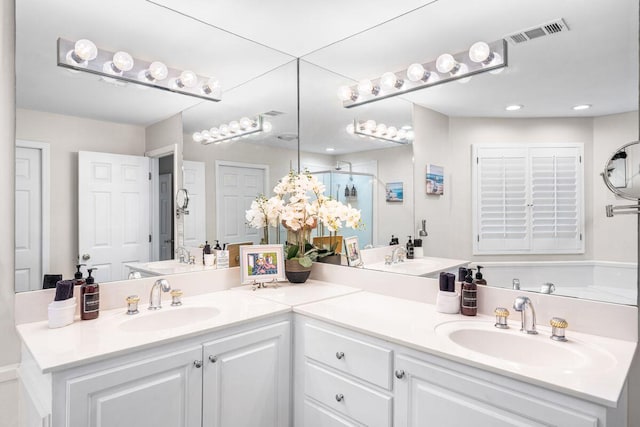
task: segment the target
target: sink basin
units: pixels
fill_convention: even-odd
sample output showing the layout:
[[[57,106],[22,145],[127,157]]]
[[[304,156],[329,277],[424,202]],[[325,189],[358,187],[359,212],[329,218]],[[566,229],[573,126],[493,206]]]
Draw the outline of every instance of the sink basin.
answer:
[[[217,316],[220,312],[216,307],[176,307],[166,306],[161,309],[153,312],[149,312],[145,310],[136,315],[132,315],[119,326],[122,331],[131,332],[150,332],[178,328],[209,320]]]
[[[467,321],[455,321],[441,324],[436,327],[436,334],[447,338],[455,345],[474,352],[515,365],[520,365],[527,368],[537,368],[542,369],[551,366],[564,372],[575,372],[596,367],[601,371],[615,365],[615,358],[604,349],[570,338],[569,342],[557,342],[550,339],[550,333],[542,329],[538,335],[528,335],[519,331],[519,327],[512,327],[506,330],[495,328],[491,322]]]

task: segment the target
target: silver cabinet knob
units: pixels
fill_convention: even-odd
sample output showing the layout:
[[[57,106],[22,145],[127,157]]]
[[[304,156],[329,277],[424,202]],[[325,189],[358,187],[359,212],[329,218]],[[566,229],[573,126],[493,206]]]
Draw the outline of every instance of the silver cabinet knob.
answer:
[[[342,402],[344,399],[344,395],[342,394],[337,394],[336,393],[335,398],[337,402]]]
[[[405,371],[403,370],[396,370],[395,373],[396,378],[401,379],[403,379],[405,376]]]
[[[193,363],[193,365],[197,368],[201,368],[202,366],[202,361],[200,360],[195,360]]]
[[[82,256],[82,260],[86,261],[90,259],[91,258],[90,254],[83,254]]]
[[[215,356],[211,355],[210,354],[208,358],[211,363],[216,363],[218,358]]]
[[[336,352],[336,358],[340,360],[341,359],[343,359],[345,355],[344,356],[344,352]]]

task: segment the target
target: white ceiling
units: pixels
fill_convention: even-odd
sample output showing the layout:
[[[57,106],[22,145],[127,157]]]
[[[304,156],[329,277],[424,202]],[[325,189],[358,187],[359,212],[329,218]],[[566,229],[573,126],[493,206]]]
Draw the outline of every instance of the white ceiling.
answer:
[[[301,103],[301,140],[307,150],[321,152],[329,145],[346,152],[379,147],[378,143],[347,136],[343,128],[354,118],[373,118],[395,126],[411,120],[410,104],[398,98],[348,110],[342,108],[335,95],[337,87],[364,77],[374,78],[386,71],[398,71],[413,62],[429,62],[442,53],[464,51],[476,40],[494,41],[511,33],[563,17],[571,30],[515,46],[509,45],[509,66],[501,75],[480,74],[467,84],[449,83],[402,96],[408,100],[451,116],[528,117],[563,117],[596,116],[638,109],[638,1],[529,0],[440,0],[435,2],[363,0],[341,1],[280,0],[264,1],[159,0],[155,3],[139,0],[83,0],[81,8],[75,0],[21,0],[17,2],[17,83],[19,107],[146,126],[184,110],[185,132],[189,133],[240,117],[276,109],[286,114],[272,119],[274,130],[264,142],[292,148],[296,143],[279,140],[278,135],[296,133],[296,67],[293,56],[305,55],[300,67]],[[165,92],[113,86],[99,81],[92,75],[73,74],[56,66],[55,42],[57,38],[91,38],[100,48],[127,50],[135,57],[147,60],[159,59],[176,68],[192,69],[200,74],[217,76],[223,83],[223,100],[216,104]],[[594,108],[581,112],[571,111],[571,105],[590,103]],[[505,112],[504,106],[515,103],[525,105],[516,113]]]

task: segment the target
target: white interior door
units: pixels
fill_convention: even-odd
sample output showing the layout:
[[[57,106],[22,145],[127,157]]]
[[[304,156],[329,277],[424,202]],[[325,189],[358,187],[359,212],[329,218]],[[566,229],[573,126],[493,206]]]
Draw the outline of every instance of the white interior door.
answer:
[[[127,277],[128,270],[123,264],[130,262],[145,262],[149,260],[150,247],[149,238],[149,159],[145,157],[81,151],[79,155],[79,187],[78,191],[79,203],[79,252],[82,262],[99,268],[95,275],[97,282],[121,280]]]
[[[205,243],[206,237],[206,221],[205,162],[189,161],[183,160],[183,187],[188,190],[189,201],[187,209],[189,213],[184,216],[184,245],[188,247],[196,247]]]
[[[159,260],[168,260],[173,259],[173,236],[172,229],[173,207],[172,202],[173,198],[172,183],[172,174],[161,174],[159,177],[159,230],[157,242],[159,246]]]
[[[258,165],[239,165],[217,164],[216,206],[217,218],[217,238],[222,243],[229,243],[251,241],[255,244],[260,243],[261,234],[259,230],[248,227],[245,220],[246,210],[250,208],[251,202],[260,194],[266,194],[265,184],[266,180],[266,167]]]
[[[41,150],[34,148],[16,147],[15,233],[15,287],[16,291],[36,290],[42,287],[43,268],[42,263],[42,163]]]

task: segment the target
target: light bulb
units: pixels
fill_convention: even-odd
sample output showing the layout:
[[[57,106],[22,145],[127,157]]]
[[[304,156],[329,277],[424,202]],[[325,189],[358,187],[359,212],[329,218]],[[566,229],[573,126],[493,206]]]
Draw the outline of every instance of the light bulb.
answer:
[[[407,131],[403,129],[401,129],[397,131],[396,138],[399,140],[405,140],[407,137]]]
[[[83,61],[89,61],[95,59],[98,51],[96,45],[92,41],[85,39],[80,39],[75,43],[74,48],[74,53]]]
[[[207,141],[212,139],[211,135],[208,130],[204,130],[201,132],[201,136],[204,140],[208,140]]]
[[[448,73],[453,71],[458,64],[452,55],[448,54],[442,54],[437,58],[436,62],[436,66],[437,70],[441,73]]]
[[[422,65],[418,63],[414,63],[409,66],[407,70],[407,77],[410,81],[415,82],[429,79],[425,69]]]
[[[220,83],[217,79],[213,78],[210,78],[207,82],[202,85],[202,92],[206,94],[207,95],[209,95],[213,93],[220,88]]]
[[[343,101],[355,100],[354,94],[352,90],[349,86],[340,86],[337,93],[340,100]]]
[[[469,52],[469,57],[471,61],[478,63],[482,63],[488,60],[491,61],[491,50],[488,44],[484,42],[480,41],[475,43],[470,47]]]
[[[389,126],[387,129],[387,136],[391,138],[395,137],[396,136],[398,131],[397,128],[393,127],[394,126]]]
[[[210,135],[214,138],[217,138],[219,135],[219,129],[217,127],[213,127],[209,129],[209,131]]]
[[[271,131],[273,127],[271,123],[272,122],[264,121],[263,124],[263,131],[265,132],[269,132]]]
[[[396,88],[400,88],[404,82],[400,79],[392,72],[387,72],[382,75],[380,79],[380,86],[386,90],[390,90]]]
[[[346,126],[346,132],[349,134],[353,135],[355,131],[355,128],[353,123],[351,123]]]
[[[134,64],[134,60],[130,54],[126,52],[122,51],[118,51],[113,55],[112,64],[118,71],[123,72],[129,71],[133,68]]]
[[[368,79],[364,79],[359,81],[357,88],[359,93],[369,94],[372,93],[373,89],[373,83]]]
[[[197,84],[198,79],[197,74],[192,71],[186,70],[181,73],[179,78],[177,81],[178,86],[182,87],[191,88],[195,87]]]
[[[224,136],[228,135],[230,130],[228,125],[226,124],[222,124],[219,128],[219,134],[223,136]]]
[[[373,120],[367,120],[365,123],[365,130],[366,130],[371,133],[372,132],[374,131],[377,125],[375,121]]]
[[[239,122],[241,128],[245,130],[246,130],[251,128],[253,124],[253,121],[247,117],[242,117]]]
[[[387,126],[385,124],[381,123],[377,125],[375,132],[380,135],[384,135],[385,134],[387,130]]]
[[[202,134],[199,132],[195,132],[192,137],[195,142],[202,142],[203,140]]]
[[[148,69],[144,73],[145,78],[149,81],[153,82],[154,81],[158,81],[162,80],[166,78],[168,74],[168,69],[166,65],[159,61],[155,61],[150,64]]]
[[[240,126],[239,122],[234,120],[229,123],[229,128],[232,132],[236,133],[239,132],[240,128]]]

